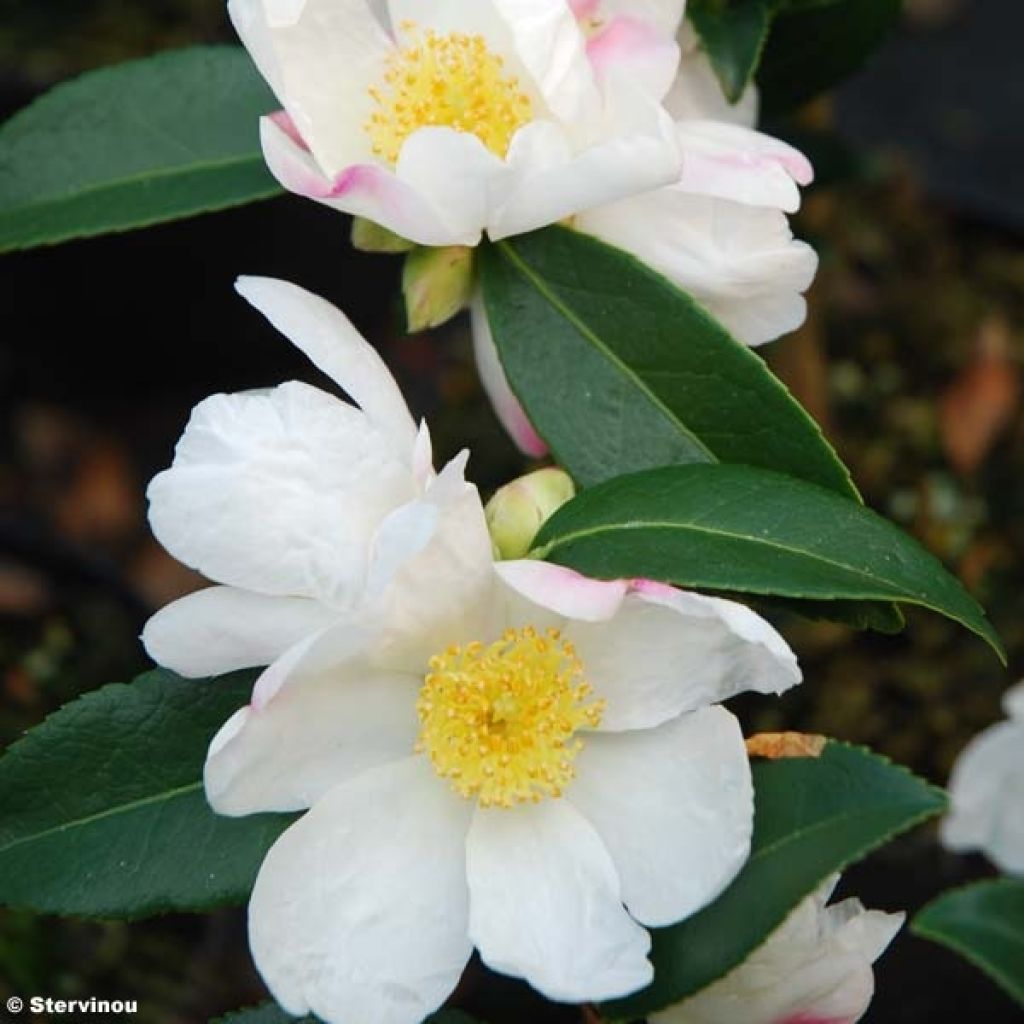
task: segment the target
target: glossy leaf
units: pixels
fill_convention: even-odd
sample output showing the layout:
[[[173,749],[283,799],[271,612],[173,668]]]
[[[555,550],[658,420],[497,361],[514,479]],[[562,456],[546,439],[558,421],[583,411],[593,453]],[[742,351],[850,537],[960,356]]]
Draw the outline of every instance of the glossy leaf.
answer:
[[[144,226],[265,198],[282,191],[264,166],[258,135],[258,116],[275,108],[274,99],[244,51],[236,47],[200,47],[167,53],[88,73],[53,89],[0,127],[0,252]]]
[[[690,0],[687,11],[726,96],[733,103],[737,102],[751,81],[760,61],[764,46],[767,41],[773,13],[773,0]]]
[[[618,478],[583,492],[556,512],[537,535],[534,554],[598,578],[645,577],[684,586],[819,601],[892,601],[923,606],[959,622],[986,640],[1002,658],[1001,642],[978,604],[942,565],[907,534],[867,508],[820,488],[779,474],[744,466],[704,466],[664,467]]]
[[[842,0],[826,3],[815,0],[789,0],[788,10],[780,10],[763,51],[756,78],[761,90],[763,112],[768,115],[783,113],[839,83],[859,69],[883,40],[896,21],[901,10],[901,0]]]
[[[219,817],[210,810],[203,794],[202,769],[210,739],[229,716],[249,699],[253,674],[239,673],[214,680],[186,681],[167,671],[153,671],[128,684],[112,684],[68,704],[12,746],[0,760],[0,903],[43,912],[92,916],[136,917],[168,910],[196,910],[245,901],[265,852],[292,819],[286,815],[259,815],[243,818]]]
[[[944,809],[944,794],[903,769],[861,748],[830,742],[820,758],[754,761],[755,823],[751,858],[731,886],[711,906],[677,925],[653,931],[654,983],[642,992],[602,1008],[614,1020],[632,1020],[663,1008],[699,991],[738,965],[780,925],[791,910],[829,876],[861,858],[887,840]]]
[[[911,928],[914,933],[952,949],[989,975],[1019,1003],[1024,1006],[1024,879],[1004,878],[982,882],[944,894],[923,909],[913,921]]]
[[[582,486],[652,466],[701,462],[740,462],[771,468],[821,484],[851,498],[857,496],[848,474],[812,420],[751,350],[734,339],[690,297],[631,256],[582,233],[556,227],[482,247],[481,274],[485,306],[508,381],[558,460]]]

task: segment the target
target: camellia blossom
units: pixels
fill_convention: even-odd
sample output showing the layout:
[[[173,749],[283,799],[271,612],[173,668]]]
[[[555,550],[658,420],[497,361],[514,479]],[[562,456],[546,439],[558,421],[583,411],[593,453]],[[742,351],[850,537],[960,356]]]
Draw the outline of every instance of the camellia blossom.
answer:
[[[465,455],[453,461],[439,477],[433,473],[429,432],[417,427],[396,384],[383,361],[340,312],[324,300],[284,281],[241,277],[236,288],[357,403],[358,407],[301,382],[290,382],[266,391],[214,396],[198,404],[178,445],[172,467],[154,478],[148,490],[150,523],[157,538],[176,558],[220,584],[182,598],[157,613],[146,626],[142,640],[153,659],[187,676],[202,676],[271,663],[295,643],[348,613],[370,588],[391,583],[389,554],[379,541],[415,510],[421,522],[446,512],[432,544],[454,544],[460,531],[459,501]]]
[[[575,213],[663,185],[679,177],[680,154],[671,119],[651,91],[624,74],[599,77],[587,57],[585,36],[565,0],[390,0],[387,4],[356,0],[229,0],[229,11],[239,35],[285,109],[261,120],[262,149],[271,170],[285,188],[349,213],[365,217],[416,243],[432,246],[477,244],[484,230],[495,239],[555,223]]]
[[[793,238],[786,215],[800,208],[800,188],[813,179],[813,169],[805,157],[789,145],[754,130],[758,111],[756,88],[750,87],[735,105],[729,105],[691,26],[682,24],[683,3],[652,0],[634,5],[624,0],[578,0],[573,5],[590,37],[587,50],[599,78],[622,75],[633,66],[632,77],[671,113],[683,159],[681,176],[666,186],[582,211],[572,219],[573,226],[637,256],[690,294],[741,341],[755,347],[800,327],[806,317],[805,292],[815,276],[819,260],[811,246]],[[482,382],[503,425],[525,454],[540,456],[547,451],[508,385],[496,351],[480,297],[471,306],[475,354]]]
[[[283,647],[285,627],[262,613],[263,602],[307,602],[296,640],[259,676],[250,703],[227,722],[211,744],[204,775],[208,800],[222,814],[307,811],[271,848],[259,873],[248,911],[254,960],[276,999],[291,1013],[313,1013],[329,1022],[419,1023],[451,993],[474,946],[489,966],[524,978],[552,999],[577,1002],[623,995],[651,981],[647,926],[667,925],[705,907],[731,880],[748,857],[754,809],[750,768],[738,722],[717,703],[745,690],[778,694],[800,681],[796,659],[773,628],[744,606],[642,580],[596,581],[539,561],[494,562],[482,504],[458,462],[427,482],[406,464],[400,487],[374,494],[383,461],[416,450],[410,423],[394,412],[402,445],[371,443],[374,387],[394,399],[375,362],[357,390],[346,366],[334,374],[363,406],[362,414],[310,389],[281,413],[277,392],[250,398],[259,405],[214,399],[215,418],[200,406],[173,469],[152,488],[159,534],[199,563],[218,550],[217,572],[232,579],[235,611],[226,600],[208,621],[190,611],[149,646],[159,661],[204,672],[252,661],[254,651]],[[242,290],[324,366],[324,346],[354,342],[320,300],[275,282],[243,282]],[[366,547],[370,536],[365,598],[341,615],[331,596],[350,587],[348,546]]]
[[[1004,872],[1024,875],[1024,681],[1009,689],[1004,696],[1003,703],[1008,719],[984,730],[967,745],[954,766],[949,785],[951,810],[940,826],[942,844],[954,851],[981,850]]]
[[[858,899],[847,899],[831,906],[826,904],[839,878],[833,875],[816,893],[804,900],[760,948],[726,976],[683,1003],[650,1017],[652,1024],[854,1024],[866,1013],[874,992],[873,963],[880,957],[902,926],[906,915],[865,910]]]

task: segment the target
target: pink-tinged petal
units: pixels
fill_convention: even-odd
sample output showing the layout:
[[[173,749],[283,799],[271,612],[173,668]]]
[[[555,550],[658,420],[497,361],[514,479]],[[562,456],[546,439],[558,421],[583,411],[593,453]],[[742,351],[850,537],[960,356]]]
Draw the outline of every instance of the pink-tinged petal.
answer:
[[[620,17],[630,17],[649,24],[664,36],[672,38],[679,32],[685,8],[685,0],[603,0],[594,13],[607,19],[614,19]]]
[[[465,843],[471,807],[438,781],[425,758],[417,757],[369,771],[335,788],[276,841],[260,869],[249,906],[249,939],[254,961],[275,999],[290,1013],[346,1024],[419,1024],[442,1004],[455,986],[472,951],[468,933],[468,896],[465,872]]]
[[[500,360],[488,320],[482,297],[478,292],[471,304],[471,326],[474,352],[481,383],[502,425],[523,453],[534,458],[543,457],[548,451],[547,445],[531,424],[521,404],[512,392]]]
[[[398,386],[380,355],[361,335],[342,312],[324,299],[288,282],[271,278],[242,276],[236,280],[236,290],[357,403],[372,423],[394,441],[397,453],[409,453],[410,464],[417,434],[416,426]]]
[[[601,0],[569,0],[570,8],[577,19],[588,19],[595,16],[600,8]]]
[[[662,33],[653,25],[638,18],[625,16],[614,19],[590,39],[587,46],[587,54],[600,80],[604,81],[616,74],[626,75],[660,100],[673,85],[681,54],[678,45],[673,38]]]
[[[620,608],[630,586],[625,580],[603,581],[591,579],[565,567],[534,560],[518,560],[495,563],[495,570],[504,583],[520,596],[544,609],[573,620],[584,622],[604,622],[612,618]]]
[[[774,138],[739,126],[710,121],[683,121],[677,127],[679,143],[683,153],[683,171],[676,188],[683,192],[720,198],[755,206],[773,207],[788,212],[795,212],[801,203],[797,185],[808,185],[813,179],[813,168],[807,159],[794,148]]]
[[[284,188],[343,212],[365,217],[418,244],[435,246],[454,245],[474,245],[479,239],[479,231],[453,231],[440,217],[423,195],[385,168],[371,164],[356,164],[345,169],[332,179],[326,177],[311,155],[294,141],[272,118],[264,117],[260,122],[263,151],[268,167]]]
[[[281,110],[267,115],[270,121],[285,134],[298,147],[306,152],[309,152],[309,148],[291,117],[285,110]]]
[[[156,663],[189,678],[218,675],[239,669],[269,665],[300,640],[318,632],[337,619],[338,613],[324,604],[304,598],[268,596],[230,587],[210,587],[173,602],[156,613],[146,624],[142,637],[146,651]]]

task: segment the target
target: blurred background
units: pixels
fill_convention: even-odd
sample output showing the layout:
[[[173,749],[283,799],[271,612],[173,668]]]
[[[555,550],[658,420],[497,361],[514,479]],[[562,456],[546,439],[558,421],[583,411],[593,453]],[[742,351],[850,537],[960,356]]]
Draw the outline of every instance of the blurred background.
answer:
[[[778,622],[803,660],[808,684],[781,700],[739,703],[748,731],[795,728],[864,743],[942,784],[966,740],[1000,716],[999,697],[1024,666],[1024,425],[1020,416],[1024,295],[1024,83],[1019,54],[1024,22],[1021,0],[906,0],[902,25],[860,74],[774,131],[804,146],[820,172],[796,227],[823,255],[806,328],[762,352],[827,431],[872,506],[904,525],[950,566],[988,608],[1011,653],[1008,674],[976,639],[938,617],[911,613],[905,634],[889,638],[793,618]],[[145,481],[166,465],[193,403],[211,392],[267,386],[290,376],[329,386],[231,290],[238,272],[286,276],[338,303],[382,350],[418,412],[430,418],[440,459],[468,444],[473,475],[485,493],[527,467],[502,434],[479,390],[462,321],[429,335],[405,336],[398,298],[399,261],[352,252],[345,218],[290,197],[163,227],[3,257],[0,367],[0,744],[5,745],[77,693],[133,676],[147,665],[136,636],[151,610],[203,583],[160,551],[146,529]],[[71,922],[0,911],[0,993],[139,998],[142,1024],[195,1024],[266,997],[248,961],[241,912],[169,917],[134,924]],[[221,0],[0,0],[0,114],[7,116],[57,81],[92,67],[191,43],[232,39]],[[979,974],[941,949],[904,934],[880,964],[878,997],[866,1020],[875,1024],[935,1024],[952,1020],[1019,1021],[1020,1011]],[[926,827],[851,870],[842,888],[881,908],[914,910],[941,889],[990,872],[983,861],[943,854]],[[495,1023],[564,1019],[537,1007],[518,984],[502,983],[497,1003],[482,1005],[471,977],[461,1003]]]

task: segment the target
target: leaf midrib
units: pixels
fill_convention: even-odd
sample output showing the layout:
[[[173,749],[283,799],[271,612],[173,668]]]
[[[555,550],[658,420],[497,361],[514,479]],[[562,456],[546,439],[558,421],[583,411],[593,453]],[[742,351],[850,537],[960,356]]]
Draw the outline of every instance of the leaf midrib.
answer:
[[[195,782],[123,804],[77,819],[53,826],[30,835],[20,837],[0,847],[0,857],[22,845],[40,841],[53,835],[94,824],[99,821],[155,804],[169,801],[202,790],[203,782],[199,780]]]
[[[0,207],[0,218],[13,214],[21,214],[86,197],[103,191],[156,181],[181,175],[223,170],[249,163],[262,164],[261,156],[254,154],[178,165],[168,168],[141,171],[129,176],[106,179],[101,182],[83,186],[71,191],[51,194],[47,197]],[[278,186],[275,191],[281,191]]]
[[[891,586],[897,586],[879,576],[874,576],[854,566],[827,558],[817,553],[746,534],[737,533],[690,523],[683,524],[658,520],[645,520],[629,524],[605,524],[565,534],[532,551],[532,557],[544,560],[560,547],[573,542],[620,531],[639,529],[660,529],[676,531],[688,531],[761,546],[774,550],[779,550],[827,566],[841,568],[877,586],[879,581],[886,582]],[[893,595],[861,594],[865,598],[876,596],[884,599]],[[913,595],[913,591],[899,588],[898,593]],[[919,597],[916,603],[928,604],[924,598]]]
[[[537,292],[611,363],[619,369],[623,376],[632,381],[638,389],[651,403],[679,432],[690,440],[713,463],[720,463],[719,459],[697,435],[693,433],[651,389],[641,377],[609,348],[592,329],[573,312],[570,307],[548,288],[544,279],[538,275],[507,241],[500,241],[497,245],[526,279],[530,282]]]

